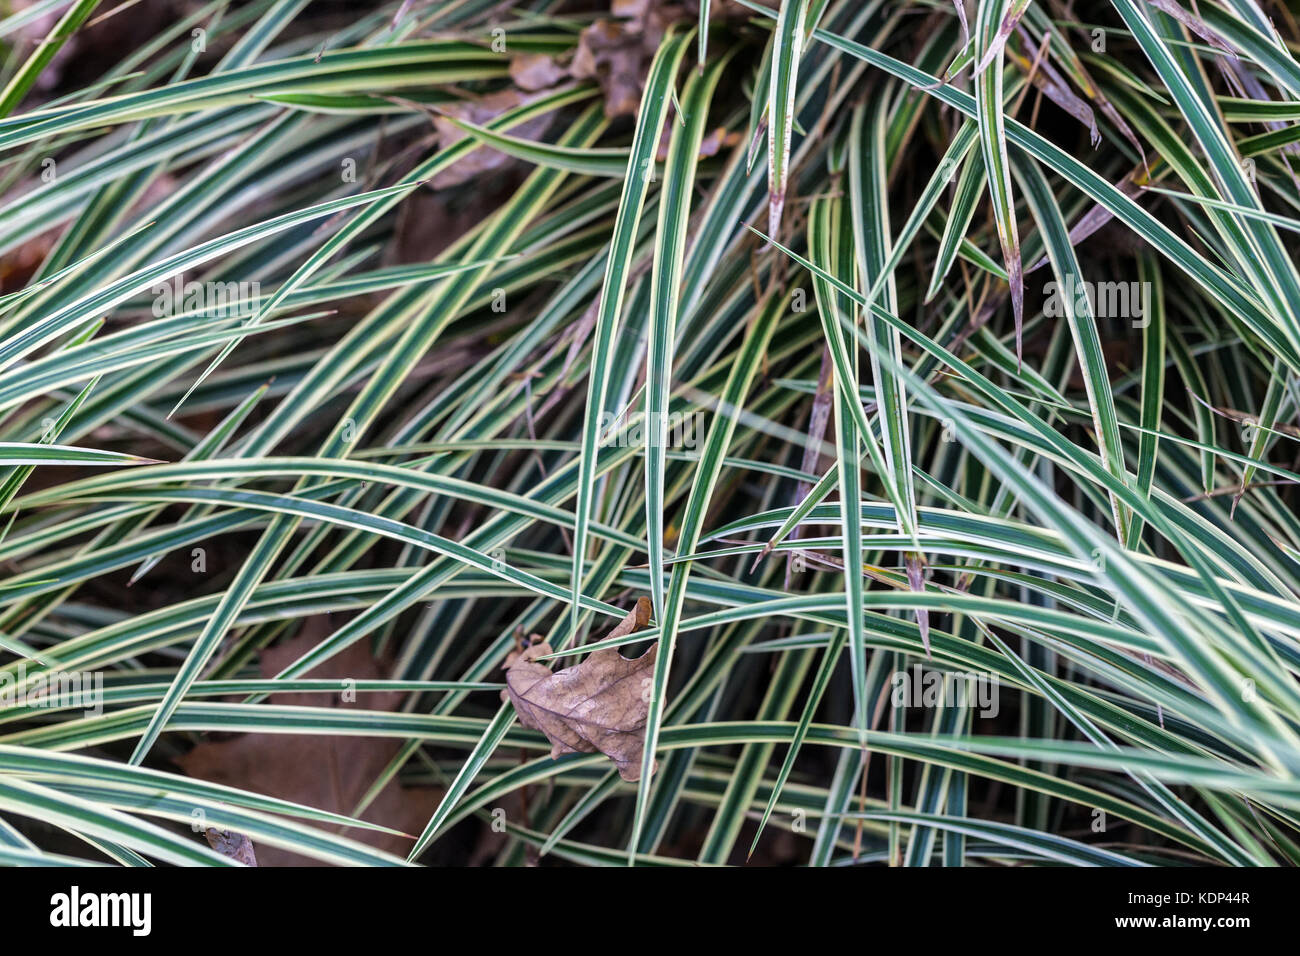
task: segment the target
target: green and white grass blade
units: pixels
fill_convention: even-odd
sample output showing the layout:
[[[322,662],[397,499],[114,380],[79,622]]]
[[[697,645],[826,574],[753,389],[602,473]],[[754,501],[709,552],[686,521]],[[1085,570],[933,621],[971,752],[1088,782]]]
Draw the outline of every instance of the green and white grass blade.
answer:
[[[856,109],[850,127],[849,180],[858,277],[867,290],[864,319],[887,470],[880,477],[895,490],[891,497],[901,504],[898,511],[899,530],[913,540],[914,548],[903,556],[912,588],[923,588],[924,558],[917,536],[916,498],[912,482],[912,457],[907,394],[899,379],[880,360],[881,353],[888,355],[890,367],[901,364],[901,347],[898,334],[869,313],[878,296],[886,310],[897,309],[893,273],[897,260],[893,258],[888,206],[887,143],[888,115],[881,97],[868,125],[866,105]],[[909,240],[908,229],[918,229],[922,218],[917,210],[899,238],[898,248],[904,248]],[[923,642],[928,653],[928,611],[917,613]],[[932,180],[929,196],[923,194],[921,203],[938,198],[940,185]],[[960,134],[954,145],[961,146]]]
[[[1119,220],[1149,242],[1210,295],[1229,309],[1236,311],[1251,328],[1278,350],[1293,370],[1300,369],[1300,356],[1288,337],[1284,337],[1256,299],[1244,290],[1240,282],[1208,262],[1170,229],[1101,176],[1017,120],[1006,118],[1006,139],[1047,165],[1108,210]],[[933,76],[853,41],[819,29],[814,34],[816,38],[891,73],[968,116],[978,116],[975,98],[950,86],[939,85]],[[741,0],[748,6],[764,9],[746,0]]]
[[[165,724],[168,712],[173,710],[208,659],[245,602],[269,570],[299,520],[325,505],[295,507],[284,499],[267,508],[279,512],[267,531],[263,534],[223,598],[222,603],[178,673],[172,692],[165,698],[134,752],[132,762],[139,763]],[[443,280],[434,294],[442,297],[441,308],[435,304],[425,312],[423,320],[409,326],[383,365],[352,403],[322,447],[322,455],[344,451],[366,429],[402,377],[392,371],[412,367],[468,295],[476,273],[466,271]],[[524,189],[498,213],[494,227],[473,245],[471,257],[496,258],[523,228],[528,216],[516,218],[519,212],[537,204],[556,184],[556,174],[538,173],[532,180],[534,190]],[[430,544],[433,539],[421,535],[407,536],[405,526],[383,519],[366,520],[359,512],[341,509],[349,514],[335,513],[347,527],[364,527],[378,521],[389,533]],[[243,452],[251,456],[258,443],[268,441],[274,419],[268,418]],[[595,119],[589,114],[578,121],[570,135],[579,140],[591,135]]]
[[[361,193],[356,196],[326,202],[277,217],[206,242],[137,271],[60,309],[29,328],[0,344],[0,369],[9,367],[17,360],[69,328],[78,326],[160,282],[214,258],[286,229],[391,195],[411,191],[418,183],[404,183],[396,186]]]
[[[670,92],[689,37],[668,33],[657,52],[648,75],[626,171],[626,178],[608,254],[593,339],[584,422],[573,541],[574,562],[572,576],[573,602],[570,607],[570,627],[577,632],[579,608],[576,602],[581,585],[581,570],[586,557],[588,529],[596,493],[595,468],[601,421],[607,399],[613,347],[617,337],[639,218],[653,175],[654,158],[669,106]]]
[[[617,148],[582,148],[566,147],[528,140],[495,131],[456,117],[448,113],[442,113],[444,119],[484,145],[532,164],[593,177],[623,178],[628,172],[629,150]]]
[[[788,306],[788,299],[773,297],[761,304],[753,326],[746,330],[742,347],[728,375],[716,414],[710,423],[681,522],[679,550],[685,553],[693,552],[700,537],[710,500],[722,469],[722,463],[735,430],[738,417],[766,352],[779,318]],[[645,741],[629,850],[633,854],[639,845],[649,799],[661,719],[664,712],[676,636],[691,570],[691,563],[674,564],[660,625],[659,647],[649,693]]]
[[[1138,257],[1139,282],[1147,308],[1143,317],[1143,364],[1142,368],[1140,425],[1143,430],[1139,436],[1138,459],[1134,490],[1149,499],[1156,471],[1164,404],[1167,352],[1165,291],[1159,264],[1149,252]],[[1134,548],[1141,539],[1142,518],[1133,513],[1127,539]]]
[[[1096,318],[1087,293],[1088,288],[1069,238],[1067,226],[1045,178],[1037,167],[1022,159],[1013,164],[1030,211],[1038,225],[1056,281],[1055,300],[1059,302],[1072,336],[1097,436],[1102,464],[1121,482],[1128,482],[1117,415]],[[1112,508],[1117,537],[1122,546],[1127,543],[1130,515],[1112,496]]]
[[[1002,30],[1004,19],[1017,2],[1027,4],[1024,0],[997,0],[979,4],[975,32],[975,54],[978,62],[975,82],[977,114],[981,148],[999,240],[1007,273],[1016,330],[1016,354],[1019,362],[1022,352],[1021,332],[1023,325],[1023,279],[1015,205],[1013,199],[1004,119],[1003,50],[1007,35]]]
[[[681,292],[681,277],[698,157],[714,89],[729,58],[722,57],[700,74],[693,73],[686,84],[682,108],[684,125],[674,128],[660,194],[650,298],[649,343],[646,374],[645,425],[646,444],[645,467],[647,552],[651,575],[651,594],[655,620],[664,621],[664,487],[672,371]]]
[[[98,5],[99,0],[76,0],[72,7],[66,11],[46,37],[42,40],[24,63],[13,75],[0,93],[0,118],[11,114],[38,80],[45,69]]]
[[[798,74],[802,51],[806,38],[805,24],[811,0],[782,0],[773,42],[767,100],[768,172],[768,232],[774,236],[779,236],[787,192]]]
[[[752,803],[771,755],[773,744],[765,742],[755,742],[745,746],[735,764],[726,788],[697,858],[700,863],[721,865],[730,857],[745,817],[745,812]],[[757,716],[759,721],[784,720],[793,705],[799,689],[805,678],[812,659],[812,650],[793,650],[782,653],[762,701]]]
[[[869,428],[858,433],[850,406],[859,407],[856,350],[852,359],[836,363],[834,405],[838,486],[841,500],[840,515],[844,537],[846,619],[848,623],[850,666],[854,705],[854,723],[865,746],[869,720],[865,695],[866,655],[862,609],[863,598],[862,549],[860,522],[855,521],[856,503],[862,499],[859,439],[864,439],[872,450],[876,439]],[[809,246],[815,256],[845,280],[852,282],[857,270],[850,226],[841,199],[816,199],[809,222]],[[816,277],[813,284],[824,328],[838,330],[844,323],[844,300],[830,283]],[[893,486],[884,468],[877,466],[887,488]],[[896,507],[896,514],[901,514],[905,508]]]
[[[60,827],[118,844],[164,861],[180,865],[206,865],[235,866],[233,861],[196,842],[98,803],[60,793],[48,787],[8,777],[0,782],[0,808],[26,816],[34,817]]]
[[[839,664],[846,637],[846,631],[837,630],[823,652],[822,661],[815,676],[789,748],[775,781],[773,787],[746,858],[752,857],[768,820],[781,795],[781,791],[790,774],[808,729],[825,693],[835,669]]]
[[[946,220],[930,283],[924,301],[929,302],[937,293],[956,259],[975,212],[985,174],[982,153],[972,152],[961,169],[957,182],[954,200]]]

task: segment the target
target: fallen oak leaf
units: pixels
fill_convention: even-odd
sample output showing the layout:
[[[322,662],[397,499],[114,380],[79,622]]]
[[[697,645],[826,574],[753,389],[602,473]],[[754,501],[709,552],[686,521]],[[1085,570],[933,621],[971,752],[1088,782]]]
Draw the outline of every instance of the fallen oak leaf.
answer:
[[[535,659],[553,653],[549,644],[544,642],[511,653],[506,660],[506,696],[512,702],[523,726],[541,731],[552,744],[552,759],[567,753],[603,753],[614,762],[621,777],[628,782],[639,780],[645,738],[650,684],[657,652],[657,644],[635,660],[625,659],[614,647],[594,652],[577,665],[555,672]],[[651,603],[642,596],[632,611],[607,637],[625,636],[647,627],[650,617]]]

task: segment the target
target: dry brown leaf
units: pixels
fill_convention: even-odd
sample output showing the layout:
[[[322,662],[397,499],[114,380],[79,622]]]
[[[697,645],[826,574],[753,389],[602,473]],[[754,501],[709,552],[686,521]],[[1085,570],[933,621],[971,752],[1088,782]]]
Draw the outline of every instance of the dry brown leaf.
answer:
[[[247,835],[232,831],[207,828],[205,834],[210,847],[225,856],[229,857],[246,866],[257,867],[258,865],[253,845]]]
[[[699,150],[699,158],[703,159],[717,155],[725,149],[730,149],[740,144],[743,137],[739,131],[728,131],[721,127],[715,127],[703,136]]]
[[[396,739],[369,737],[247,733],[228,740],[202,742],[175,762],[190,776],[349,815],[371,784],[379,777],[402,744]],[[390,676],[368,651],[366,642],[359,642],[302,676],[313,678],[338,678],[341,693],[275,694],[268,699],[271,704],[394,710],[401,705],[402,693],[349,692],[344,681],[375,679]],[[394,780],[381,792],[360,817],[405,833],[419,833],[437,805],[438,793],[431,788],[404,787]],[[297,639],[262,652],[260,671],[267,678],[277,674],[328,635],[327,618],[312,618]],[[374,831],[318,825],[382,850],[404,857],[412,846],[410,839]],[[262,868],[291,865],[321,866],[325,864],[264,843],[257,849]]]
[[[733,148],[741,142],[742,134],[738,132],[729,132],[721,127],[716,127],[703,135],[697,155],[698,159],[702,160],[719,154],[722,150]],[[656,160],[664,163],[667,159],[674,130],[680,125],[676,117],[670,115],[665,122],[656,154]]]
[[[605,93],[605,113],[610,118],[637,114],[650,62],[660,45],[668,27],[673,23],[694,24],[698,22],[699,0],[687,0],[683,3],[666,3],[655,0],[611,0],[610,9],[611,19],[599,19],[582,31],[568,72],[576,79],[595,79]],[[710,8],[710,22],[716,24],[726,19],[749,17],[750,11],[733,0],[714,0]]]
[[[535,660],[552,652],[550,645],[543,642],[510,654],[506,662],[507,694],[524,726],[542,731],[552,744],[552,759],[567,753],[603,753],[614,762],[623,780],[638,781],[645,739],[649,694],[656,657],[657,644],[635,660],[625,659],[615,647],[594,652],[577,665],[553,673],[548,666]],[[627,617],[608,636],[618,638],[645,628],[650,618],[650,602],[642,596]]]
[[[467,134],[448,119],[449,116],[482,126],[503,113],[532,99],[514,89],[505,89],[469,100],[446,104],[440,107],[442,115],[435,115],[431,118],[438,133],[439,145],[445,148],[464,138]],[[476,179],[484,172],[501,167],[514,160],[505,154],[488,146],[480,146],[435,176],[431,184],[432,189],[438,190],[457,185]],[[540,139],[551,122],[551,117],[547,115],[530,120],[512,128],[509,135],[523,139]]]
[[[551,87],[567,76],[567,72],[557,64],[551,56],[540,54],[523,54],[515,56],[511,59],[509,71],[512,80],[520,89],[531,92]]]
[[[583,30],[571,66],[571,72],[574,77],[596,79],[605,94],[605,113],[611,118],[621,115],[636,115],[641,96],[641,77],[648,56],[639,33],[625,28],[623,24],[613,21],[601,20]]]
[[[605,113],[610,118],[622,115],[636,115],[650,61],[659,47],[667,28],[673,21],[686,19],[687,12],[683,6],[667,4],[652,4],[642,0],[626,0],[613,3],[611,13],[628,19],[598,20],[582,31],[570,68],[573,77],[595,79],[605,93]]]

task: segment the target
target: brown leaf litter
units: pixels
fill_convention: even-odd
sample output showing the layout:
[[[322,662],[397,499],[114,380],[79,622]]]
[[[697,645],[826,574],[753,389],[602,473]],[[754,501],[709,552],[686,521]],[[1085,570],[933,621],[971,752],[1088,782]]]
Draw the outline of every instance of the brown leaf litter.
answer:
[[[639,780],[646,732],[649,696],[657,652],[657,644],[636,659],[623,658],[616,647],[596,651],[575,666],[556,672],[536,659],[552,653],[551,645],[544,642],[511,652],[505,663],[507,690],[503,693],[514,705],[523,726],[541,731],[552,744],[552,759],[568,753],[602,753],[614,762],[622,779],[629,781]],[[629,614],[607,637],[625,636],[647,627],[650,617],[651,603],[642,596]]]
[[[228,740],[204,741],[176,761],[189,776],[301,803],[319,809],[349,815],[401,746],[401,740],[371,737],[249,733]],[[273,694],[269,699],[270,704],[396,710],[403,694],[357,692],[350,701],[344,699],[345,680],[381,679],[389,676],[386,669],[370,655],[365,642],[359,642],[302,676],[340,680],[340,693]],[[437,804],[437,794],[432,789],[404,787],[392,780],[361,815],[362,819],[409,834],[420,832]],[[263,652],[259,669],[264,677],[273,677],[319,643],[325,635],[325,618],[313,619],[298,638]],[[411,840],[394,834],[350,828],[345,836],[403,858],[411,848]],[[264,843],[256,851],[262,867],[325,864]],[[208,839],[219,852],[227,852],[231,843],[215,832],[226,848],[215,843],[210,829]],[[329,826],[336,833],[344,828]]]

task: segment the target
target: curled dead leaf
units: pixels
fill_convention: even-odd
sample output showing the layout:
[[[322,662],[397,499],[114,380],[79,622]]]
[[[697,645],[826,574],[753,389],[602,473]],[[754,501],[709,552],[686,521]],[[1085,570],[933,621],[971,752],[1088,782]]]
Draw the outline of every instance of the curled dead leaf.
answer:
[[[577,665],[555,672],[536,659],[552,653],[550,645],[544,642],[511,653],[506,660],[506,696],[512,702],[524,727],[540,730],[552,744],[552,758],[568,753],[603,753],[613,761],[624,781],[639,780],[648,711],[649,695],[657,652],[657,644],[635,660],[625,659],[615,647],[594,652]],[[650,602],[642,596],[633,610],[608,636],[617,638],[643,629],[649,622]]]

